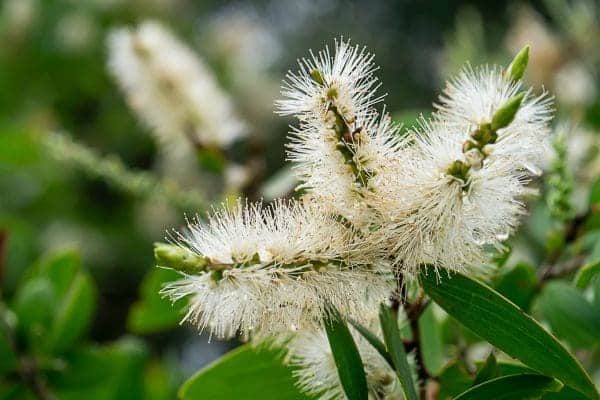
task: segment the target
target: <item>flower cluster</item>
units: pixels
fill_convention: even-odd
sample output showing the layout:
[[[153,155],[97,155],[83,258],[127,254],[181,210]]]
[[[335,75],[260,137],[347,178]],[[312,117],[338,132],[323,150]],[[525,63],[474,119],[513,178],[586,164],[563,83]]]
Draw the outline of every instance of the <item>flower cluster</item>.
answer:
[[[551,101],[545,93],[536,97],[531,89],[523,89],[520,80],[528,60],[528,48],[524,49],[508,68],[491,67],[467,68],[444,89],[432,116],[402,134],[386,113],[375,108],[381,102],[372,54],[340,38],[332,55],[328,48],[299,62],[300,71],[288,73],[276,112],[297,117],[298,123],[292,130],[287,154],[301,183],[302,199],[265,206],[240,202],[232,209],[217,210],[207,222],[191,220],[186,233],[176,234],[174,245],[159,245],[155,251],[160,265],[182,271],[183,279],[168,286],[164,292],[174,299],[191,296],[188,318],[217,336],[280,334],[290,338],[288,361],[301,368],[297,372],[300,388],[323,399],[345,398],[320,324],[328,306],[333,305],[343,315],[368,325],[379,304],[389,298],[398,281],[412,281],[424,265],[433,265],[436,270],[472,271],[486,261],[488,247],[501,248],[504,240],[513,232],[525,210],[523,200],[531,191],[529,181],[538,173],[550,128]],[[397,398],[395,378],[377,352],[363,339],[357,338],[373,398]]]

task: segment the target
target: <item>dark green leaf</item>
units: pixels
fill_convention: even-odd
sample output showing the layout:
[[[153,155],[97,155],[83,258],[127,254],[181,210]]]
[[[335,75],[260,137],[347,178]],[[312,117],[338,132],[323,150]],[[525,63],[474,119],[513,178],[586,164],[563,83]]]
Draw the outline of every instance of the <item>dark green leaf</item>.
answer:
[[[51,255],[39,261],[27,271],[25,279],[30,279],[36,277],[42,277],[48,279],[51,283],[56,297],[60,298],[65,295],[77,273],[81,267],[81,262],[78,253],[74,251],[67,251],[60,253]]]
[[[160,332],[177,326],[182,317],[182,312],[185,305],[185,300],[181,300],[175,303],[161,296],[159,292],[163,287],[165,283],[180,279],[181,275],[175,271],[169,269],[159,268],[152,268],[142,282],[140,292],[140,300],[134,303],[129,312],[127,323],[129,330],[137,334],[144,334]]]
[[[441,328],[439,322],[437,321],[433,311],[434,306],[432,303],[424,310],[419,319],[419,328],[421,348],[425,368],[434,376],[438,374],[443,367],[444,357],[444,351]]]
[[[550,377],[534,374],[520,374],[501,377],[483,383],[473,387],[456,397],[455,400],[530,400],[539,399],[545,392],[552,391],[558,391],[562,386],[559,382]]]
[[[524,310],[528,310],[531,302],[534,296],[537,283],[537,277],[535,268],[527,264],[522,263],[517,265],[499,278],[495,286],[496,290]]]
[[[275,352],[266,349],[258,351],[249,345],[244,345],[232,351],[200,371],[185,382],[179,391],[179,398],[186,400],[208,399],[213,400],[249,399],[272,400],[305,400],[309,398],[298,391],[295,384],[291,369],[283,365]]]
[[[553,392],[545,393],[542,398],[544,400],[589,400],[579,392],[565,385],[561,390],[557,392]]]
[[[557,378],[587,395],[594,400],[600,398],[590,378],[580,364],[564,347],[561,343],[550,334],[537,322],[504,297],[487,286],[461,274],[451,273],[449,277],[442,271],[443,278],[439,279],[433,268],[428,267],[423,269],[419,277],[422,285],[427,294],[438,304],[461,323],[504,352],[540,372]]]
[[[486,381],[488,381],[499,376],[500,374],[500,368],[492,351],[488,357],[485,363],[479,371],[476,376],[472,385],[475,386],[480,384]]]
[[[472,385],[473,379],[467,370],[465,365],[458,360],[454,360],[447,365],[440,373],[438,377],[440,388],[438,395],[438,400],[446,400],[452,398],[466,390]]]
[[[576,347],[581,347],[594,346],[600,343],[600,315],[591,303],[590,304],[578,290],[565,282],[557,281],[552,281],[545,285],[537,300],[536,307],[544,318],[550,325],[554,333],[563,338]]]
[[[54,318],[46,339],[45,349],[51,353],[60,353],[66,350],[77,341],[87,329],[92,320],[96,301],[96,293],[94,285],[91,279],[87,274],[79,273],[72,281],[67,291],[54,311]]]
[[[106,346],[94,346],[90,348],[79,350],[66,356],[67,367],[63,374],[50,375],[50,382],[55,390],[59,400],[78,400],[82,399],[105,400],[145,400],[143,386],[143,375],[147,354],[146,346],[140,341],[132,338],[125,338]],[[98,375],[95,379],[93,373]]]
[[[388,363],[390,367],[394,368],[394,364],[390,355],[387,351],[385,344],[372,332],[358,322],[351,320],[350,322],[357,331],[371,344]]]
[[[587,287],[595,276],[600,272],[600,258],[594,262],[584,265],[577,273],[574,279],[574,283],[577,288],[583,289]]]
[[[15,296],[13,308],[18,318],[18,333],[25,338],[29,346],[33,349],[39,349],[42,343],[45,339],[52,320],[56,300],[52,285],[48,279],[42,278],[34,278],[29,280],[19,288]]]
[[[397,319],[397,313],[386,305],[382,304],[380,308],[380,321],[385,343],[394,364],[395,369],[402,385],[403,391],[407,400],[418,400],[418,398],[407,357],[400,335]]]
[[[346,324],[342,316],[335,310],[330,308],[328,315],[324,321],[325,328],[337,369],[339,377],[345,392],[349,400],[366,400],[368,397],[368,392],[367,383],[362,361],[358,349]]]

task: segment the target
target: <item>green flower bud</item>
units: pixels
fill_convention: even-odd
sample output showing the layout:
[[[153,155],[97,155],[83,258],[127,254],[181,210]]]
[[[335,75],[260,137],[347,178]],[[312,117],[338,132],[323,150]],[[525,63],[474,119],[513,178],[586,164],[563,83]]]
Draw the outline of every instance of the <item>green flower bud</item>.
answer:
[[[470,166],[460,160],[456,160],[449,166],[446,172],[447,174],[452,176],[460,180],[466,184],[468,180],[468,176],[470,168]]]
[[[196,274],[205,270],[207,265],[207,260],[203,257],[197,255],[189,250],[177,245],[172,245],[164,243],[154,243],[154,254],[156,262],[159,266],[169,268],[189,274]]]
[[[508,67],[506,71],[506,76],[510,79],[514,81],[520,80],[524,74],[528,63],[529,53],[529,44],[522,49],[518,53]]]
[[[497,110],[492,119],[491,125],[491,129],[494,131],[505,127],[509,125],[513,120],[521,104],[525,94],[521,93],[522,94],[517,95],[510,99],[502,106]]]

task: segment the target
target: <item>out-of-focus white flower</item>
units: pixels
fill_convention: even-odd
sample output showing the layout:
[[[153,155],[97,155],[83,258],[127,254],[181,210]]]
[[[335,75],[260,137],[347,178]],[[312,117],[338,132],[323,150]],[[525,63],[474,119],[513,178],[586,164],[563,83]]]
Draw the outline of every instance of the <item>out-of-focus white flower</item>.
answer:
[[[145,22],[134,30],[124,28],[113,31],[109,37],[109,68],[127,96],[127,101],[145,124],[150,127],[162,143],[168,146],[174,143],[185,143],[185,135],[205,146],[224,147],[246,133],[245,124],[236,116],[231,100],[219,87],[213,75],[199,58],[188,48],[173,36],[166,28],[155,22]]]
[[[225,71],[231,90],[235,93],[240,109],[246,116],[264,127],[264,123],[272,123],[272,99],[277,96],[279,88],[279,80],[274,80],[270,70],[280,58],[282,47],[279,37],[273,29],[272,21],[265,21],[253,6],[236,4],[225,8],[214,15],[208,15],[202,39],[205,44],[207,54],[214,58]],[[253,135],[260,135],[265,132],[257,131]]]
[[[463,141],[468,139],[467,135],[478,128],[481,124],[490,123],[494,114],[505,104],[522,90],[521,82],[508,80],[499,67],[482,67],[474,69],[468,66],[454,79],[449,81],[436,107],[438,111],[436,117],[442,121],[449,134],[460,135]],[[493,146],[489,147],[490,156],[496,158],[505,158],[518,168],[523,168],[539,173],[545,148],[547,148],[550,129],[548,124],[552,117],[552,98],[545,93],[534,95],[532,89],[528,89],[512,123],[498,131],[498,137]]]
[[[377,310],[377,305],[390,294],[389,277],[379,269],[380,259],[377,253],[366,248],[371,244],[357,241],[350,230],[333,217],[323,214],[315,204],[278,201],[263,210],[261,204],[243,205],[239,201],[235,208],[216,211],[206,224],[195,221],[189,223],[189,233],[178,236],[180,244],[206,262],[201,272],[185,275],[181,281],[170,284],[164,291],[172,300],[191,295],[189,311],[186,318],[219,337],[230,337],[236,334],[260,334],[306,328],[320,323],[327,301],[343,313],[362,320]]]
[[[551,31],[545,22],[543,17],[529,6],[523,5],[519,5],[515,18],[512,18],[513,23],[508,32],[505,40],[506,46],[511,53],[516,53],[525,45],[531,45],[530,64],[528,68],[528,77],[534,84],[550,84],[553,76],[557,67],[561,64],[564,52],[564,46],[560,37]]]
[[[578,62],[570,62],[561,68],[554,77],[554,88],[558,101],[571,106],[585,106],[591,103],[596,98],[596,83],[593,76],[583,64]]]
[[[38,15],[38,12],[40,7],[37,0],[5,0],[0,10],[0,18],[3,22],[2,33],[6,33],[14,37],[23,37],[33,25]]]
[[[82,51],[91,44],[97,34],[97,27],[93,18],[88,13],[77,11],[65,15],[59,20],[55,28],[55,33],[61,49],[70,52],[78,52]]]
[[[294,368],[294,375],[297,380],[297,384],[301,391],[320,400],[345,400],[346,396],[340,380],[339,375],[327,336],[323,329],[318,330],[300,332],[291,339],[287,346],[288,353],[286,357],[287,363]],[[404,399],[401,387],[395,372],[375,348],[365,340],[360,333],[350,328],[362,359],[369,391],[369,400],[399,400]],[[375,321],[371,326],[373,332],[379,331],[378,325]],[[414,359],[411,354],[409,361],[414,367]]]

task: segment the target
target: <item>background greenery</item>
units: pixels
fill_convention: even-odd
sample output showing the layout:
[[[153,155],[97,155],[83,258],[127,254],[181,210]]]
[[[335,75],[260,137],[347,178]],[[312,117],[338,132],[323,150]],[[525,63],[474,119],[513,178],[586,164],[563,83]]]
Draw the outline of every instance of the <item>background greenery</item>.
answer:
[[[173,272],[153,268],[152,243],[163,239],[165,229],[184,223],[184,213],[198,213],[196,196],[219,201],[229,196],[219,172],[208,172],[200,182],[172,176],[157,168],[158,146],[131,112],[106,68],[106,33],[112,28],[153,18],[163,21],[210,65],[250,126],[254,139],[233,149],[235,161],[259,160],[264,173],[240,192],[254,199],[288,191],[283,163],[287,121],[271,113],[280,80],[297,58],[343,34],[376,54],[390,112],[409,125],[423,109],[427,113],[446,79],[464,63],[505,62],[526,42],[532,45],[532,54],[526,80],[537,85],[543,84],[557,95],[557,131],[566,134],[556,140],[541,187],[541,196],[531,204],[527,223],[510,243],[511,253],[494,261],[494,272],[487,282],[550,329],[577,356],[597,384],[600,380],[600,280],[596,274],[600,257],[600,142],[600,7],[595,1],[493,2],[438,1],[434,2],[260,1],[225,4],[215,1],[155,0],[3,0],[0,13],[0,399],[56,398],[61,399],[172,399],[184,379],[237,343],[213,343],[190,327],[178,325],[183,304],[172,305],[156,294],[164,281],[173,280]],[[419,319],[426,368],[439,382],[439,399],[454,396],[469,387],[491,347],[438,308],[430,305]],[[249,27],[261,33],[263,41],[229,47],[227,37],[242,39]],[[193,192],[185,202],[173,194],[173,185]],[[240,64],[255,65],[252,82],[245,78]],[[211,383],[204,382],[200,390],[210,398]],[[151,182],[138,188],[140,173]],[[243,357],[257,357],[241,348]]]

